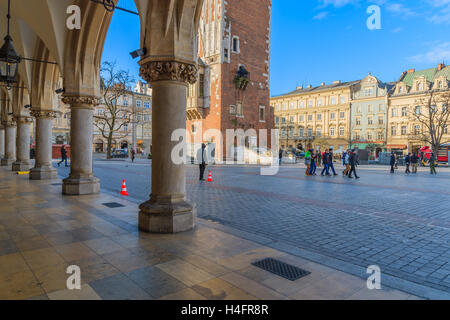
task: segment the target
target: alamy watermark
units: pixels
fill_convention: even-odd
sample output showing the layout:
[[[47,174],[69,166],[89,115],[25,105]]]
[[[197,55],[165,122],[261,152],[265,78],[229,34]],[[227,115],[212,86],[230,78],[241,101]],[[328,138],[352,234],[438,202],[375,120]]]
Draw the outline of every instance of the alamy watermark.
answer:
[[[368,278],[366,283],[369,290],[375,290],[373,289],[380,290],[381,288],[381,270],[379,266],[376,265],[372,265],[367,268],[366,273],[371,275]]]

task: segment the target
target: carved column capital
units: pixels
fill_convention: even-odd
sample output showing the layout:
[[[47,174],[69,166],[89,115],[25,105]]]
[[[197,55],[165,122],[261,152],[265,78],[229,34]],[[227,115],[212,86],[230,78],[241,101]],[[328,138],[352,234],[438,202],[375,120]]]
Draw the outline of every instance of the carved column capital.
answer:
[[[141,64],[140,71],[140,76],[150,83],[158,81],[176,81],[191,84],[193,84],[197,81],[198,69],[196,65],[182,62],[174,61],[150,61]]]
[[[5,122],[5,128],[9,128],[16,127],[17,125],[16,121],[13,119],[11,120],[9,120]]]
[[[62,98],[62,102],[69,105],[73,109],[93,109],[98,105],[100,104],[100,98],[95,96],[87,96],[71,94],[67,94]]]
[[[56,118],[57,114],[57,112],[52,110],[31,110],[30,113],[31,116],[37,119],[51,119]]]
[[[14,120],[19,124],[29,124],[33,122],[33,118],[29,116],[17,116],[19,117],[15,117]]]

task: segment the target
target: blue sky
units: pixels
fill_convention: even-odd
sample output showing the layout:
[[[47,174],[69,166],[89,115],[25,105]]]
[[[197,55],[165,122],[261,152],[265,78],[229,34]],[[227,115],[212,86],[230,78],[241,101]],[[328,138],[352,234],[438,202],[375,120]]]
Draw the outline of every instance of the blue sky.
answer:
[[[443,61],[450,65],[450,0],[272,0],[271,71],[271,95],[282,94],[293,90],[299,85],[318,85],[322,82],[329,83],[336,80],[349,81],[363,78],[369,72],[384,81],[396,81],[403,71],[412,68],[421,69],[433,67]],[[137,16],[117,11],[114,16],[105,46],[103,59],[116,62],[124,69],[128,69],[138,80],[138,69],[137,60],[130,59],[129,52],[139,48],[139,20]],[[368,30],[366,22],[370,15],[366,11],[369,6],[375,4],[381,8],[381,30]],[[135,10],[132,0],[121,0],[119,5]]]

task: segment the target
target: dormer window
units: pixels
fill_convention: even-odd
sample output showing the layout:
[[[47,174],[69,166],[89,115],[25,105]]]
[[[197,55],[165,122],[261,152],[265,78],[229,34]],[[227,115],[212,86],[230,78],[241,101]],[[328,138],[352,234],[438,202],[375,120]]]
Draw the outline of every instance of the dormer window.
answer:
[[[404,91],[404,88],[405,87],[401,86],[399,88],[399,92],[401,95]]]
[[[423,91],[424,89],[423,83],[419,83],[417,86],[417,91]]]

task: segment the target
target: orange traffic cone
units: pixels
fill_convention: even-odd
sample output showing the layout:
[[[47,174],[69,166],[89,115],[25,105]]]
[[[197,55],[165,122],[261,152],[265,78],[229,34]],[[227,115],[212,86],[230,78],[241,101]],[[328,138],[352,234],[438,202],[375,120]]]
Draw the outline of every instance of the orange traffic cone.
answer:
[[[120,194],[124,196],[129,196],[129,194],[128,194],[125,180],[124,178],[122,185],[121,192]]]
[[[211,170],[210,169],[208,176],[207,182],[213,182]]]

